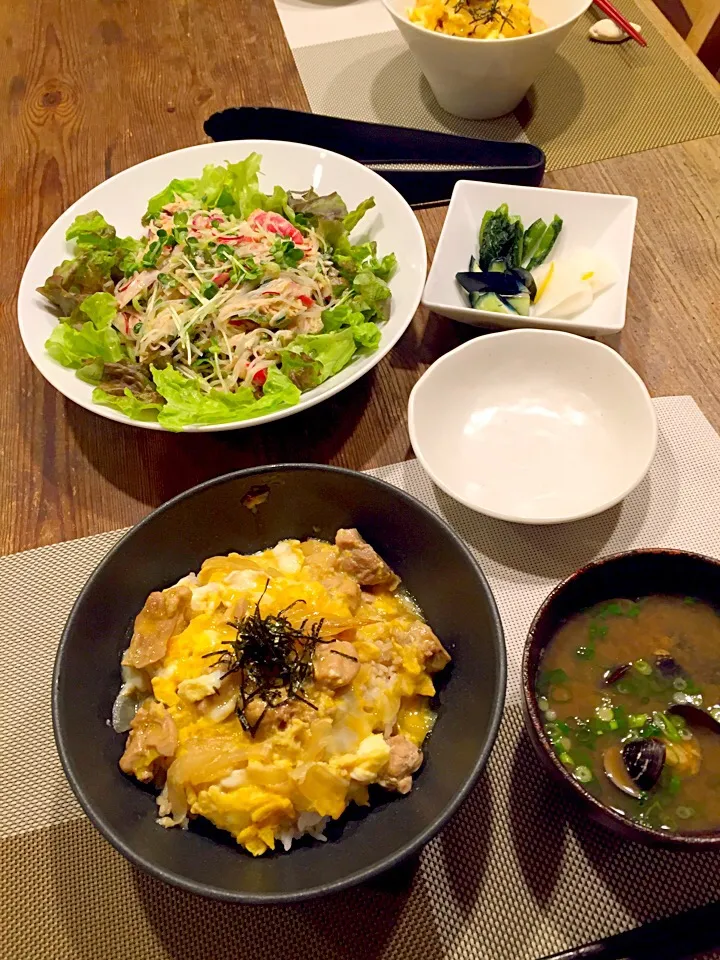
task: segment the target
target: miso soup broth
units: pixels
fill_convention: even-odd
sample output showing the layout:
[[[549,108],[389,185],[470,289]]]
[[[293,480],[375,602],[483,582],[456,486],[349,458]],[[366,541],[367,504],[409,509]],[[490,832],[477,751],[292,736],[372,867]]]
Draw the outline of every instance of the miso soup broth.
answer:
[[[692,705],[720,721],[720,614],[712,606],[690,597],[651,596],[635,601],[620,599],[600,604],[567,620],[547,646],[536,680],[536,694],[547,736],[561,762],[588,791],[607,806],[646,826],[673,832],[707,831],[720,829],[720,722],[714,731],[711,718],[692,714]]]

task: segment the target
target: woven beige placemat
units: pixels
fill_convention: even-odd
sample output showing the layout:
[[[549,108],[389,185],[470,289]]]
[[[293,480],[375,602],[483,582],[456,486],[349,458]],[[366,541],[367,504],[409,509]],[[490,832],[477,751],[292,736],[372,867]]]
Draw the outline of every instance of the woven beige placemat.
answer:
[[[500,140],[528,139],[546,151],[548,171],[563,168],[720,133],[720,96],[715,97],[642,13],[633,0],[618,3],[627,18],[641,24],[649,45],[644,50],[631,41],[618,45],[593,44],[587,37],[588,26],[597,18],[591,11],[580,19],[549,66],[515,114],[495,121],[477,122],[457,119],[441,109],[399,33],[394,30],[293,48],[293,52],[313,112]]]
[[[597,555],[644,545],[668,545],[720,556],[720,440],[689,397],[654,400],[660,423],[660,448],[649,477],[623,505],[595,519],[561,527],[518,527],[484,518],[452,502],[434,488],[415,460],[373,472],[412,493],[448,519],[475,552],[494,590],[506,629],[509,675],[506,715],[489,766],[471,797],[439,837],[427,846],[417,866],[405,876],[304,905],[257,908],[217,904],[177,891],[137,872],[97,834],[83,817],[66,784],[53,748],[49,706],[51,670],[58,639],[72,602],[90,573],[122,531],[0,558],[0,778],[3,814],[0,824],[0,957],[26,960],[302,960],[315,956],[337,960],[529,960],[614,933],[655,917],[720,898],[720,855],[657,851],[621,841],[567,808],[565,795],[546,779],[522,733],[518,673],[525,632],[534,612],[554,582]]]

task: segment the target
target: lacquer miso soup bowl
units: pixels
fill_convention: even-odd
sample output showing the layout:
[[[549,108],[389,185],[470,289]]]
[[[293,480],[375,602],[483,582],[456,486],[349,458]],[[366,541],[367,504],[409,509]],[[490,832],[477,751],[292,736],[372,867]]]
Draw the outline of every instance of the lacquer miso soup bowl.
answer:
[[[334,892],[368,880],[415,853],[442,828],[472,788],[487,759],[496,736],[505,694],[505,651],[501,623],[491,591],[472,554],[448,524],[409,494],[378,479],[338,468],[300,464],[244,470],[203,483],[159,507],[121,539],[90,577],[72,610],[59,647],[52,690],[52,707],[56,742],[65,773],[83,809],[100,833],[132,863],[167,883],[214,899],[248,903],[296,901]],[[305,835],[286,852],[280,845],[254,857],[203,817],[191,819],[186,829],[165,829],[157,824],[156,790],[119,770],[126,739],[110,723],[120,681],[120,659],[133,631],[134,620],[151,591],[166,589],[211,557],[256,553],[287,539],[333,541],[338,529],[356,527],[402,582],[453,659],[437,679],[434,729],[423,745],[424,761],[405,796],[380,790],[368,806],[350,805],[343,816],[325,826],[325,841]]]
[[[543,767],[592,818],[625,839],[661,846],[689,849],[720,847],[720,826],[707,820],[718,805],[717,794],[720,783],[720,612],[720,562],[701,555],[669,549],[642,549],[600,559],[575,572],[550,593],[531,623],[524,651],[522,670],[523,705],[526,730]],[[685,799],[689,784],[696,802]]]

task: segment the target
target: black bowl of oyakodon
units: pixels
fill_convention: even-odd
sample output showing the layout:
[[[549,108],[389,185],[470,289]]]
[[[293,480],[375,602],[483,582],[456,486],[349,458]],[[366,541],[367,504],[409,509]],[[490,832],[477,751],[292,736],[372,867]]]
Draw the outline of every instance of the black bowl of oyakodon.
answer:
[[[62,637],[54,672],[52,706],[56,742],[66,775],[86,814],[107,840],[136,865],[166,882],[205,896],[236,902],[274,902],[300,900],[347,888],[384,871],[418,850],[441,829],[470,791],[490,754],[497,732],[505,695],[506,661],[501,622],[489,586],[469,550],[445,522],[412,497],[383,481],[342,469],[311,465],[293,465],[242,471],[201,484],[157,509],[125,536],[94,572],[75,604]],[[351,805],[340,819],[329,824],[325,843],[305,837],[288,852],[274,850],[255,858],[201,818],[191,820],[189,830],[164,829],[158,825],[155,792],[122,773],[118,766],[125,740],[108,722],[120,682],[119,660],[132,632],[133,621],[151,590],[167,588],[210,557],[234,552],[253,553],[288,539],[316,538],[331,541],[339,528],[356,527],[400,577],[453,659],[439,677],[436,724],[424,747],[424,761],[408,796],[377,792],[368,808]]]

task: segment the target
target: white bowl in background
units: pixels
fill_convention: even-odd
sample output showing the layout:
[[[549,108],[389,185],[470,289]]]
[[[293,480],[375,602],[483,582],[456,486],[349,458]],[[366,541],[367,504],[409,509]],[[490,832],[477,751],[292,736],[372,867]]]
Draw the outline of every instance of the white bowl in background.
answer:
[[[432,365],[414,387],[409,400],[409,431],[414,452],[433,481],[450,496],[469,507],[494,518],[528,524],[551,524],[581,519],[602,512],[624,499],[644,478],[652,462],[657,444],[656,416],[647,389],[635,371],[611,348],[591,340],[558,331],[520,330],[484,335],[461,345]]]
[[[204,165],[238,161],[255,151],[262,155],[260,188],[270,191],[275,184],[294,190],[313,188],[320,194],[338,191],[350,209],[372,194],[377,206],[364,217],[353,236],[376,240],[380,255],[395,252],[399,269],[390,281],[392,296],[389,320],[383,325],[380,345],[375,352],[355,359],[349,366],[316,388],[303,393],[298,405],[254,419],[237,422],[184,427],[184,432],[213,432],[256,426],[298,413],[332,396],[368,372],[387,354],[406,330],[418,306],[427,270],[426,248],[421,228],[410,206],[395,188],[368,167],[337,153],[304,144],[267,140],[239,140],[196,145],[156,157],[129,168],[98,185],[70,206],[45,233],[30,258],[24,272],[18,296],[18,319],[24,346],[37,369],[61,394],[97,415],[145,429],[164,430],[158,423],[131,420],[114,409],[92,403],[92,386],[78,379],[73,370],[62,366],[50,357],[43,346],[58,320],[46,300],[36,291],[61,261],[73,255],[71,246],[65,241],[65,232],[76,216],[97,208],[121,235],[141,236],[141,220],[149,199],[173,179],[200,176]]]
[[[556,329],[585,334],[606,335],[618,332],[624,327],[637,206],[637,198],[629,196],[589,193],[462,180],[456,183],[423,295],[423,304],[432,311],[470,325],[514,328],[529,327]],[[559,260],[580,248],[590,248],[614,265],[617,272],[616,282],[594,299],[592,305],[574,317],[558,319],[543,317],[501,314],[471,308],[465,293],[455,280],[456,272],[467,271],[470,255],[477,255],[479,229],[484,213],[506,202],[510,213],[520,216],[526,229],[537,217],[549,223],[556,213],[563,219],[563,228],[549,258]]]
[[[395,22],[427,80],[440,106],[451,114],[470,119],[487,119],[499,117],[514,110],[543,70],[574,23],[591,5],[592,0],[532,0],[531,11],[548,25],[546,29],[531,35],[488,40],[456,37],[431,31],[409,20],[408,11],[414,4],[414,0],[382,0]]]

